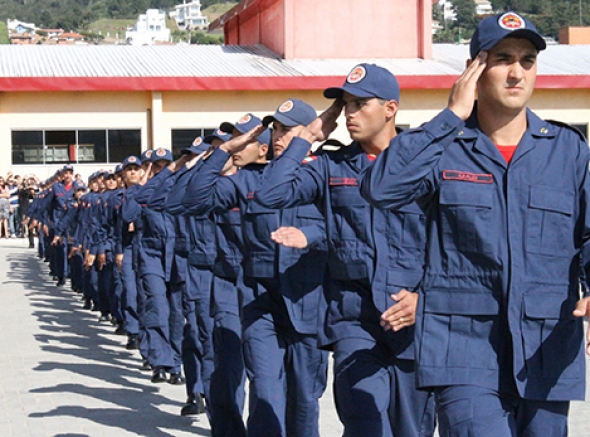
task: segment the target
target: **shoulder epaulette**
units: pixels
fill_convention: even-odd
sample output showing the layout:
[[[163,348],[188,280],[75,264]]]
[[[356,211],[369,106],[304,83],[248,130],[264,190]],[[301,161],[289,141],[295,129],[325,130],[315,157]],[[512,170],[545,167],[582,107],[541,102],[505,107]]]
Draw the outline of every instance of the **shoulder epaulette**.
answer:
[[[571,125],[567,123],[555,120],[546,120],[548,123],[562,127],[570,130],[576,133],[583,141],[587,141],[587,139],[584,133],[574,126]]]

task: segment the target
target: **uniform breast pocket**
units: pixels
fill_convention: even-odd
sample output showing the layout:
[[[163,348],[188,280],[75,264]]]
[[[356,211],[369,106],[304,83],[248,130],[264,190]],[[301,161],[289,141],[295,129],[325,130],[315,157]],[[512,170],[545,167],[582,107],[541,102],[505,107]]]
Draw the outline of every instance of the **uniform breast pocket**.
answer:
[[[455,250],[465,253],[480,253],[491,254],[495,253],[494,242],[494,233],[490,231],[493,227],[493,185],[464,182],[446,181],[441,184],[440,197],[440,216],[445,250]]]
[[[304,205],[298,207],[297,212],[297,217],[300,222],[301,226],[311,225],[312,224],[316,224],[324,221],[324,217],[320,212],[315,205]]]
[[[366,212],[368,208],[368,204],[361,196],[357,186],[338,185],[330,187],[331,205],[334,215],[335,235],[339,235],[342,241],[347,240],[356,240],[358,236],[355,231],[355,225],[367,222]]]
[[[263,241],[267,241],[271,232],[273,232],[277,230],[279,226],[278,211],[264,207],[255,202],[250,202],[244,217],[246,230],[249,234],[250,232],[259,239]]]
[[[412,248],[423,249],[425,244],[425,218],[421,209],[414,203],[413,203],[398,210],[397,212],[400,216],[401,220],[401,246],[407,248]]]
[[[557,189],[545,186],[530,186],[526,222],[526,252],[557,256],[567,256],[573,248],[574,222],[573,224],[574,193],[569,191]]]

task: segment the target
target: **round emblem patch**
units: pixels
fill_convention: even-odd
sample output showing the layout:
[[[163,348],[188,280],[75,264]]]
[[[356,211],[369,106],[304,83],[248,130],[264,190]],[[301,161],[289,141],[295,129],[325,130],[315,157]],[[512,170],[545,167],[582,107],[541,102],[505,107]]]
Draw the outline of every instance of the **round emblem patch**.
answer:
[[[145,155],[148,159],[151,158],[152,152],[152,150],[147,150],[149,151],[146,151]]]
[[[285,113],[289,112],[293,109],[294,105],[294,103],[290,100],[286,101],[279,107],[278,113]]]
[[[498,23],[501,28],[512,31],[514,30],[521,29],[525,28],[526,26],[524,19],[512,11],[507,13],[502,15],[499,19]]]
[[[130,156],[132,157],[129,157],[128,162],[130,163],[134,163],[138,160],[133,156]]]
[[[361,81],[365,78],[366,74],[366,69],[362,66],[358,66],[352,70],[349,74],[347,78],[347,82],[353,84],[355,84]]]
[[[222,136],[227,135],[227,133],[219,129],[216,132],[216,134]]]
[[[201,143],[202,145],[203,139],[200,137],[198,137],[194,140],[193,145],[194,146],[199,146]]]
[[[166,150],[162,149],[158,149],[156,152],[156,155],[159,157],[164,157],[166,154]]]
[[[246,115],[239,119],[238,124],[245,124],[251,121],[251,117],[250,115]]]

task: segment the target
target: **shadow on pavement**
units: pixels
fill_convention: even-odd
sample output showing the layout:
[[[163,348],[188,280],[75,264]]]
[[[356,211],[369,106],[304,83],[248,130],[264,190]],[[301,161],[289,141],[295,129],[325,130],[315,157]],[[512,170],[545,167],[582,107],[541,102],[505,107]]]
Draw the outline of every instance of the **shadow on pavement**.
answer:
[[[149,382],[149,374],[140,370],[140,357],[137,351],[128,351],[123,347],[127,338],[114,335],[112,324],[98,324],[96,313],[83,310],[80,296],[65,287],[58,288],[49,280],[47,264],[38,259],[33,251],[28,253],[14,253],[7,256],[8,283],[20,283],[26,288],[33,312],[43,333],[35,337],[44,352],[55,354],[55,361],[40,362],[34,370],[40,372],[64,371],[83,376],[91,385],[76,383],[58,383],[30,391],[34,393],[69,393],[81,398],[81,403],[74,405],[61,405],[49,411],[29,414],[33,418],[60,417],[84,418],[97,424],[112,428],[112,435],[118,435],[117,429],[149,437],[174,437],[180,432],[189,432],[196,435],[210,436],[209,429],[188,418],[162,411],[159,406],[179,411],[185,396],[184,387],[178,387],[178,402],[162,395],[158,386]],[[47,382],[56,381],[55,376],[47,376]],[[83,406],[84,398],[88,398],[90,406]],[[55,437],[66,435],[58,433]]]

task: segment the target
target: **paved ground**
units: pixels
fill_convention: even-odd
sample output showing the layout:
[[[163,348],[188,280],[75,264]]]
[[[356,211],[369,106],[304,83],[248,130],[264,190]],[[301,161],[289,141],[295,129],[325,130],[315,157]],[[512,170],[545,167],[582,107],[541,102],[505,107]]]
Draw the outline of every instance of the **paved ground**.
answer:
[[[139,369],[139,356],[124,349],[125,338],[112,334],[114,328],[109,324],[98,324],[96,313],[84,311],[77,295],[66,288],[56,288],[48,276],[46,265],[35,257],[35,251],[26,248],[26,240],[0,240],[0,437],[16,436],[53,437],[136,436],[159,437],[210,436],[206,416],[200,416],[200,421],[180,417],[178,413],[185,397],[184,387],[149,383],[149,374]],[[588,437],[590,433],[590,402],[572,404],[570,437]],[[327,391],[322,400],[321,437],[335,437],[341,435],[341,428],[334,411],[331,392]]]

